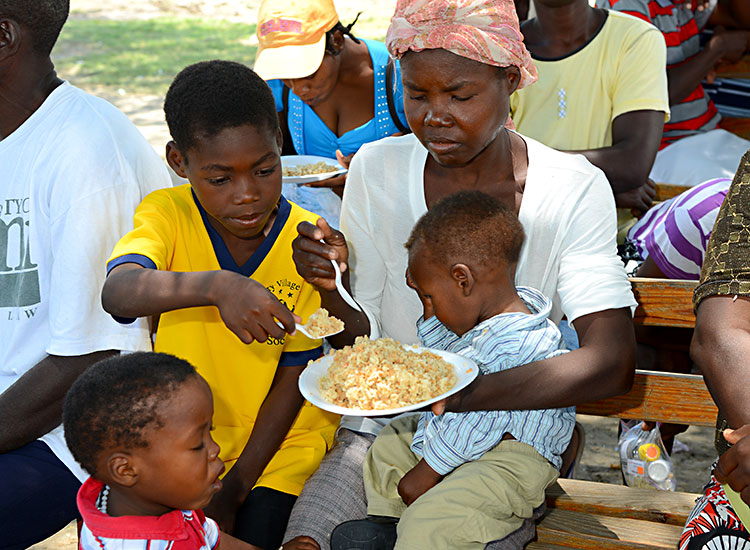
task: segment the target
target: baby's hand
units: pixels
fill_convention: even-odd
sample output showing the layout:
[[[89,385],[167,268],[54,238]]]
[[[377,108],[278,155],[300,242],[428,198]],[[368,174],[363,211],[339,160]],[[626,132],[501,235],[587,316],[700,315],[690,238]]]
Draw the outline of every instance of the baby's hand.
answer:
[[[215,297],[214,302],[226,326],[246,345],[255,341],[264,342],[270,337],[282,340],[287,333],[291,334],[295,333],[295,322],[301,322],[301,318],[295,315],[262,285],[251,279],[230,271],[219,271],[216,276],[220,277],[216,283],[214,293]],[[276,323],[277,318],[283,327]]]
[[[411,505],[414,501],[442,480],[444,476],[440,475],[431,468],[424,459],[421,459],[414,468],[413,468],[403,476],[398,485],[398,492],[404,502],[407,506]]]
[[[306,536],[298,536],[283,544],[280,550],[320,550],[320,546],[318,544],[313,538]]]

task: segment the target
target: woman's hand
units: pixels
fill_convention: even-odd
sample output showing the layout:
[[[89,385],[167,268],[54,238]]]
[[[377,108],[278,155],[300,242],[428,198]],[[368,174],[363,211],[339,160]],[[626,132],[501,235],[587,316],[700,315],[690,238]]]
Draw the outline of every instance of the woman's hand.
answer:
[[[312,187],[324,187],[331,188],[335,193],[341,197],[343,194],[343,189],[346,182],[347,172],[336,176],[316,182],[312,182],[306,185]],[[336,150],[336,157],[338,161],[344,168],[348,170],[352,159],[354,155],[354,153],[344,156],[340,150]]]
[[[336,150],[336,159],[344,168],[348,170],[354,155],[354,153],[344,156],[340,150]]]
[[[301,318],[294,314],[261,284],[251,279],[229,271],[216,271],[217,282],[212,285],[213,303],[218,309],[224,323],[243,343],[249,344],[255,341],[264,342],[270,337],[282,339],[288,334],[295,333],[295,322],[301,322]],[[284,326],[277,325],[276,319]]]
[[[621,193],[615,193],[615,200],[617,208],[630,208],[632,212],[635,216],[640,218],[651,206],[656,193],[655,188],[655,183],[648,177],[645,182],[640,186]]]
[[[736,430],[726,429],[723,433],[726,441],[732,445],[719,459],[714,470],[715,478],[721,483],[728,483],[733,490],[740,494],[744,502],[750,505],[750,425],[745,425]]]
[[[336,259],[342,273],[347,269],[348,251],[345,236],[339,231],[335,230],[329,226],[325,219],[319,218],[314,226],[308,222],[302,222],[297,227],[298,235],[292,243],[293,257],[297,271],[305,280],[319,289],[329,291],[335,290],[335,273],[331,261]]]

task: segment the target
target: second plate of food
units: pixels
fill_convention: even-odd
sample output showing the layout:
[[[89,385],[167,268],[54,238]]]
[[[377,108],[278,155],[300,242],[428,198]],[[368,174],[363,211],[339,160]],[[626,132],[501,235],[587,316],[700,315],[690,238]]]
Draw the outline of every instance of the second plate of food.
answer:
[[[478,374],[478,367],[473,361],[455,353],[413,346],[404,346],[388,339],[370,341],[358,339],[353,347],[348,347],[310,363],[299,378],[299,387],[302,394],[308,401],[322,409],[338,414],[357,416],[379,416],[397,414],[422,408],[456,393],[471,383]]]
[[[282,156],[281,158],[283,173],[282,183],[289,183],[304,184],[324,180],[345,173],[347,170],[335,159],[311,155],[297,155],[293,156]]]

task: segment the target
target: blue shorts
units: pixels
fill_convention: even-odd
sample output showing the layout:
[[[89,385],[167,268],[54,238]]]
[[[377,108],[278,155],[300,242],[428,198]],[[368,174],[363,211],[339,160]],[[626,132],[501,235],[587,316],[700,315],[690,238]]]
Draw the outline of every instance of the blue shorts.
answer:
[[[45,443],[37,440],[16,450],[0,455],[0,530],[3,534],[0,546],[5,550],[22,550],[53,535],[79,516],[76,504],[76,495],[81,483],[54,454]]]

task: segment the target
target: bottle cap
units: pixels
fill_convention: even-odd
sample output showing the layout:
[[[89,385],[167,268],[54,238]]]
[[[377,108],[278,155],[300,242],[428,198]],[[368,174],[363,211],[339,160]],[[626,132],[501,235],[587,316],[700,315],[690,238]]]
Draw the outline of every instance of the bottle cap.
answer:
[[[660,458],[661,452],[659,448],[656,444],[652,443],[645,443],[638,448],[638,454],[641,460],[652,462]]]
[[[657,459],[647,464],[647,473],[649,478],[656,483],[660,483],[667,480],[671,471],[672,470],[668,462],[662,459]]]

